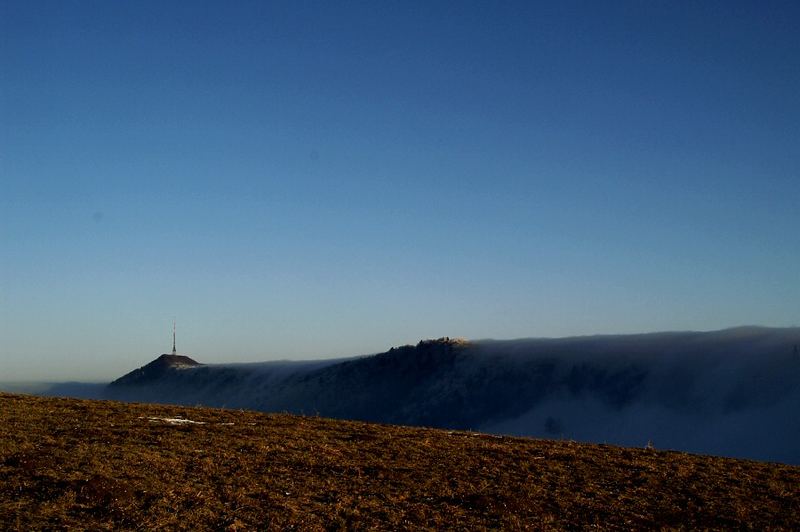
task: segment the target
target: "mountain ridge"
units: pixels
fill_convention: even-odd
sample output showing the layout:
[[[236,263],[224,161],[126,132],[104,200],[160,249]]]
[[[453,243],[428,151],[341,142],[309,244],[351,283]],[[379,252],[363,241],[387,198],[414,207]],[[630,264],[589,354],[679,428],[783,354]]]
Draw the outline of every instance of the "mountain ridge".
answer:
[[[104,397],[123,400],[252,409],[261,411],[317,414],[334,418],[455,429],[475,429],[493,433],[543,437],[563,437],[584,441],[603,441],[624,445],[643,445],[651,438],[664,447],[703,453],[800,463],[800,422],[793,413],[800,408],[800,328],[741,327],[709,332],[679,332],[492,341],[466,341],[445,337],[397,347],[374,355],[332,360],[251,364],[198,364],[179,368],[166,365],[157,371],[135,370],[107,387]]]

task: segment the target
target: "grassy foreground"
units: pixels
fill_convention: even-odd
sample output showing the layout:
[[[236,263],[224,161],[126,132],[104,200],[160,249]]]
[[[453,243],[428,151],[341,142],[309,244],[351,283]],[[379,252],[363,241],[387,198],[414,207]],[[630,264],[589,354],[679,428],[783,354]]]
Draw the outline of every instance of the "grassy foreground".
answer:
[[[596,526],[606,529],[636,529],[657,527],[783,529],[800,529],[800,467],[648,450],[484,435],[238,411],[48,398],[0,394],[0,529],[259,529],[395,529],[568,528]]]

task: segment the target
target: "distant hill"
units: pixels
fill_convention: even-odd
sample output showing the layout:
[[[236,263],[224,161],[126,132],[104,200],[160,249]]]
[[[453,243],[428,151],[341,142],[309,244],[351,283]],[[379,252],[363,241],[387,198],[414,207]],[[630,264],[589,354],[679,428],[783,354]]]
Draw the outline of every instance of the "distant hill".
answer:
[[[489,530],[575,530],[579,529],[640,530],[665,529],[800,530],[800,467],[643,449],[491,436],[481,434],[241,411],[0,394],[0,530],[354,530]]]
[[[173,371],[196,368],[202,365],[187,356],[180,355],[162,354],[158,358],[146,365],[129,373],[111,383],[116,387],[127,386],[146,386],[163,378],[169,379]]]
[[[166,355],[110,384],[103,397],[123,400],[254,409],[263,411],[314,414],[336,418],[411,425],[644,446],[649,441],[662,448],[800,464],[800,360],[800,328],[742,327],[712,332],[680,332],[545,339],[461,341],[446,338],[395,348],[377,355],[342,360],[231,365],[200,364],[190,359],[176,361]]]

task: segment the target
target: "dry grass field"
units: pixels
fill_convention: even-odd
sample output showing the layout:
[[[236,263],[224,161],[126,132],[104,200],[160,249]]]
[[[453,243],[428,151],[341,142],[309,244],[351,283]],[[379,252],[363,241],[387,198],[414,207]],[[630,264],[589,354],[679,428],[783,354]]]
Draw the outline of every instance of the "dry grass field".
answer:
[[[239,411],[50,398],[0,394],[0,529],[23,530],[60,529],[312,530],[359,529],[554,529],[571,528],[632,529],[653,528],[800,529],[800,467],[641,449],[506,437]]]

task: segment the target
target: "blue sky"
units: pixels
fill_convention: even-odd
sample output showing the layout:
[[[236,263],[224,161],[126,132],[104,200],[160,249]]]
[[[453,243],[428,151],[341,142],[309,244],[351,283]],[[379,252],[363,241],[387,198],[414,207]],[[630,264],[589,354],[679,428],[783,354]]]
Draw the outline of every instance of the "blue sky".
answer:
[[[328,357],[375,352],[428,337],[494,338],[717,328],[743,324],[800,325],[800,9],[795,2],[57,2],[7,1],[0,6],[0,371],[0,380],[112,378],[170,349],[172,317],[177,317],[179,350],[209,362]]]

